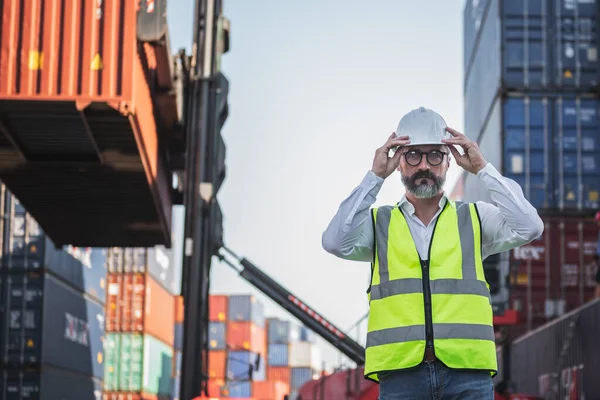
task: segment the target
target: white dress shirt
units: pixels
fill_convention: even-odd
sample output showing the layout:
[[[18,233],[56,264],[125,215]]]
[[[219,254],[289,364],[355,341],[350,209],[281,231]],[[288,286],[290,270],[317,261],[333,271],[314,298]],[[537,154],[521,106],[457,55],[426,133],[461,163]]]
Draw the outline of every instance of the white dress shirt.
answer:
[[[543,234],[544,225],[535,208],[526,200],[520,187],[517,183],[501,175],[489,162],[477,175],[489,190],[493,204],[480,201],[476,203],[481,221],[482,235],[482,258],[526,244]],[[322,246],[328,252],[344,259],[369,262],[373,260],[374,233],[370,213],[370,209],[374,202],[384,180],[370,170],[361,182],[341,204],[338,210],[322,236]],[[413,205],[403,196],[398,205],[402,208],[415,244],[422,260],[427,260],[429,245],[435,223],[448,198],[445,192],[439,203],[440,207],[432,220],[426,227],[416,215]]]

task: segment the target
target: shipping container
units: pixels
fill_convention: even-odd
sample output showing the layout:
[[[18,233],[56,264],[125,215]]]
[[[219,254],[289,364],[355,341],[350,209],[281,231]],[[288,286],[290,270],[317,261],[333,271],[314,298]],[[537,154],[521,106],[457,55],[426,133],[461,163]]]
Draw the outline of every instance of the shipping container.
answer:
[[[291,384],[291,371],[290,367],[281,367],[267,366],[267,380],[272,381],[279,381],[283,382],[287,384]]]
[[[250,322],[227,322],[227,345],[234,350],[250,350],[264,355],[265,353],[266,338],[264,329]]]
[[[265,361],[263,356],[249,351],[229,351],[227,358],[227,378],[231,380],[251,380],[260,381],[265,379],[266,373]],[[252,370],[252,376],[250,376],[250,370]],[[258,369],[256,369],[256,365],[258,362]]]
[[[183,296],[176,296],[175,305],[175,322],[178,323],[183,323],[184,321],[184,300]]]
[[[209,350],[225,350],[227,346],[227,342],[226,329],[227,324],[223,322],[209,322]]]
[[[600,368],[600,342],[597,337],[600,330],[600,299],[596,299],[577,309],[514,341],[511,347],[511,378],[519,392],[530,393],[550,399],[572,399],[595,398],[600,391],[600,383],[597,372]]]
[[[173,254],[172,250],[168,249],[163,246],[157,246],[149,248],[118,248],[114,247],[109,249],[108,254],[109,263],[108,272],[123,273],[147,273],[154,278],[154,280],[172,295],[176,294],[179,289],[177,281],[177,276],[181,274],[181,264],[177,265],[172,262]]]
[[[289,345],[289,363],[290,367],[302,367],[311,368],[318,371],[321,367],[321,359],[319,349],[315,344],[308,342],[296,342]]]
[[[289,366],[289,344],[269,344],[267,352],[267,364],[270,366]]]
[[[118,387],[117,391],[139,392],[143,391],[150,394],[161,395],[171,395],[172,386],[172,375],[173,351],[171,347],[152,336],[129,333],[108,333],[107,342],[116,342],[117,344],[106,349],[107,355],[107,360],[115,360],[116,364],[112,369],[117,371],[119,375],[111,374],[105,376],[105,386],[112,388]],[[117,354],[110,354],[115,350]],[[111,365],[106,368],[110,369]]]
[[[522,318],[528,330],[536,327],[582,305],[594,296],[596,265],[594,261],[598,229],[593,218],[547,217],[542,217],[545,227],[542,236],[528,244],[511,250],[511,307],[522,313]]]
[[[109,295],[109,303],[107,307],[107,318],[111,321],[111,327],[118,327],[114,331],[148,333],[171,346],[174,346],[174,326],[175,298],[147,274],[137,273],[126,273],[117,275],[121,278],[120,287],[116,283],[108,289],[110,293],[118,293],[114,295]],[[119,279],[114,277],[115,274],[109,274],[109,282],[113,283]]]
[[[172,388],[171,399],[174,400],[178,400],[179,398],[180,393],[181,377],[179,376],[175,376],[172,381]]]
[[[182,352],[180,351],[174,351],[173,368],[173,375],[174,377],[182,375],[181,374],[182,354]]]
[[[378,399],[379,385],[369,380],[364,379],[363,368],[356,369],[341,370],[315,380],[308,381],[298,389],[297,394],[303,400],[342,399],[373,400]]]
[[[174,348],[177,350],[182,350],[183,348],[183,337],[184,333],[183,329],[184,325],[183,323],[175,323],[174,328]]]
[[[102,306],[96,302],[85,297],[51,275],[44,276],[33,273],[1,275],[2,285],[2,308],[7,311],[2,314],[1,329],[3,339],[2,354],[2,363],[12,367],[50,365],[86,375],[103,379],[103,359],[104,313]]]
[[[48,367],[44,367],[41,371],[15,370],[3,370],[0,374],[0,398],[8,400],[82,400],[86,399],[95,400],[101,398],[102,392],[102,381],[79,374],[60,369]]]
[[[252,396],[258,400],[284,400],[285,395],[289,394],[289,384],[284,383],[279,381],[264,381],[260,382],[252,382]]]
[[[138,393],[124,392],[112,392],[108,393],[104,392],[102,396],[102,400],[172,400],[170,395],[159,395],[151,394],[143,392]]]
[[[300,336],[299,340],[304,342],[315,343],[316,341],[316,336],[314,332],[308,328],[304,326],[300,326],[299,329]]]
[[[264,328],[265,324],[264,311],[264,305],[252,295],[231,295],[229,297],[227,315],[229,321],[239,321],[252,322],[259,327]]]
[[[291,376],[290,389],[293,391],[297,390],[306,382],[317,378],[318,376],[313,369],[309,368],[301,367],[296,368],[291,368]]]
[[[2,198],[0,212],[1,219],[0,228],[2,230],[0,256],[2,270],[22,272],[28,271],[37,272],[48,270],[60,278],[104,304],[106,299],[106,249],[100,248],[66,246],[57,250],[55,245],[43,232],[37,222],[25,209],[19,201],[4,185],[0,184],[0,194]]]
[[[222,390],[223,393],[227,395],[227,397],[238,398],[247,398],[252,396],[252,382],[248,381],[245,382],[241,381],[227,381],[225,386]]]
[[[223,322],[228,320],[228,296],[224,295],[210,295],[209,300],[209,321],[214,322]],[[242,320],[244,320],[243,317],[244,314],[242,313]]]
[[[466,86],[474,78],[481,78],[488,74],[497,82],[494,87],[500,86],[512,89],[521,90],[592,88],[598,86],[600,75],[600,67],[598,63],[598,5],[596,1],[550,0],[523,1],[515,0],[467,0],[464,9],[464,73]]]
[[[569,212],[586,213],[600,207],[600,99],[594,97],[564,93],[529,93],[525,94],[514,94],[496,99],[486,127],[478,140],[480,148],[488,161],[507,177],[517,182],[522,188],[527,199],[543,213]],[[479,200],[490,201],[489,191],[476,177],[465,175],[464,199],[468,201]]]
[[[277,344],[288,344],[294,341],[300,340],[300,334],[301,336],[300,328],[297,324],[287,321],[276,319],[267,319],[268,339],[268,343]]]
[[[207,384],[208,392],[209,397],[214,397],[218,398],[221,397],[221,391],[222,389],[225,385],[225,381],[222,379],[209,379]]]
[[[223,350],[209,350],[209,379],[223,379],[226,377],[227,359],[227,351]]]
[[[166,75],[154,73],[171,57],[159,57],[167,51],[158,44],[140,44],[136,39],[137,2],[118,0],[110,2],[71,2],[60,8],[45,2],[3,2],[1,11],[4,19],[0,33],[0,45],[4,56],[0,61],[0,104],[3,139],[0,144],[3,155],[0,165],[0,177],[19,198],[49,236],[57,245],[145,247],[161,244],[170,246],[172,200],[170,195],[171,175],[161,137],[172,136],[175,118],[168,116],[177,110],[175,93],[168,93],[172,82],[157,84],[155,80]],[[152,92],[158,86],[166,96]]]

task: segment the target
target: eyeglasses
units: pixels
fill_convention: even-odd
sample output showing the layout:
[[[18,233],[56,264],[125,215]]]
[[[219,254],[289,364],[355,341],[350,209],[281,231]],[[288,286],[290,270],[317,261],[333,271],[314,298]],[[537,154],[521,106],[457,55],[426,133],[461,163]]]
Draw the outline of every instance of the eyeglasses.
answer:
[[[420,164],[422,159],[422,156],[425,155],[428,163],[433,166],[436,166],[441,164],[444,158],[447,153],[437,150],[433,150],[429,152],[423,152],[415,150],[411,150],[403,154],[407,163],[411,166],[416,166]]]

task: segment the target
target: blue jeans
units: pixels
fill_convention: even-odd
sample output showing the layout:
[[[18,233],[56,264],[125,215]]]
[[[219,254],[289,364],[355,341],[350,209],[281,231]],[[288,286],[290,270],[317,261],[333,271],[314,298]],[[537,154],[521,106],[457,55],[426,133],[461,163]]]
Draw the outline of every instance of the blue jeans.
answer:
[[[380,374],[379,383],[380,394],[378,400],[494,400],[494,389],[491,376],[488,372],[480,371],[465,371],[450,369],[440,362],[436,361],[423,363],[414,369]]]

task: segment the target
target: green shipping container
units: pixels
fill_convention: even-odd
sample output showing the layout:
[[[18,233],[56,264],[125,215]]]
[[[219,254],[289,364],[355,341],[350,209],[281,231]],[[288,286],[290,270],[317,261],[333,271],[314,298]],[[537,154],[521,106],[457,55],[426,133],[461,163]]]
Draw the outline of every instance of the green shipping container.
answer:
[[[120,387],[119,385],[120,369],[120,362],[119,355],[120,353],[121,335],[119,334],[110,333],[106,335],[105,348],[105,363],[104,390],[109,391],[118,391]]]
[[[170,395],[171,389],[173,349],[166,344],[149,335],[122,333],[111,333],[107,339],[107,363],[105,375],[105,390],[136,392],[143,391],[150,394],[163,395]]]

